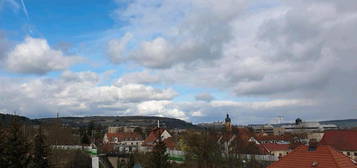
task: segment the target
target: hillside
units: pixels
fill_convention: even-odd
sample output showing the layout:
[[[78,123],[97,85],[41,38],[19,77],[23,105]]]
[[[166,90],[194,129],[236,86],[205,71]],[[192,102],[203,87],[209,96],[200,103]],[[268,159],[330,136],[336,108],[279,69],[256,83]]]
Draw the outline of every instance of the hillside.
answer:
[[[186,128],[184,129],[193,128],[197,128],[196,126],[190,123],[178,119],[162,117],[144,116],[91,116],[89,117],[63,117],[59,118],[59,119],[62,123],[66,125],[78,127],[79,126],[83,126],[88,124],[91,122],[93,122],[97,124],[101,124],[103,126],[134,126],[153,127],[157,125],[157,121],[160,120],[160,125],[164,127],[171,128],[169,129],[176,128],[181,129]],[[53,122],[58,119],[55,118],[44,118],[40,119],[35,120],[42,123],[46,123]]]
[[[17,116],[16,114],[16,116],[8,114],[1,114],[0,112],[0,121],[1,125],[7,125],[14,119],[15,119],[19,122],[27,124],[35,124],[36,121],[34,121],[26,117],[22,116]]]
[[[357,127],[357,119],[348,119],[344,120],[336,120],[324,121],[320,121],[321,124],[334,124],[341,128],[348,128]]]

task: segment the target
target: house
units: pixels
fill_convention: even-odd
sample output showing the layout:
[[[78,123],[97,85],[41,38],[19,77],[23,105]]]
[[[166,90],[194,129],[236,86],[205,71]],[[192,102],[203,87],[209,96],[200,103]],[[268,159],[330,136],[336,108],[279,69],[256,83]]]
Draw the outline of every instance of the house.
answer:
[[[105,144],[114,144],[114,148],[116,149],[120,152],[130,153],[131,152],[138,151],[141,146],[141,145],[143,142],[143,138],[137,133],[131,132],[133,133],[127,132],[122,132],[118,133],[107,133],[104,135],[103,142]]]
[[[137,128],[137,126],[111,126],[109,127],[108,128],[108,133],[112,133],[127,132],[134,132],[135,128]]]
[[[161,138],[161,140],[165,143],[166,147],[170,149],[174,149],[175,148],[175,144],[173,140],[172,136],[166,129],[157,127],[158,128],[153,129],[150,133],[148,137],[144,140],[141,147],[141,151],[146,152],[151,151],[152,149],[155,145],[157,141]]]
[[[282,144],[289,144],[291,140],[292,138],[293,140],[293,136],[291,135],[269,135],[265,136],[259,135],[255,137],[253,141],[257,141],[261,144],[269,143]]]
[[[337,150],[341,152],[352,159],[357,160],[357,130],[330,130],[332,131],[327,131],[323,136],[323,137],[320,142],[321,145],[329,145],[333,147]]]
[[[336,150],[330,146],[326,145],[314,146],[309,146],[301,145],[287,155],[281,158],[280,160],[273,163],[266,168],[357,168],[357,165],[349,158]]]
[[[267,154],[274,155],[276,157],[280,158],[286,155],[290,152],[291,152],[291,149],[289,148],[289,144],[282,144],[268,143],[264,143],[266,144],[262,144],[258,145],[262,152],[262,153]]]

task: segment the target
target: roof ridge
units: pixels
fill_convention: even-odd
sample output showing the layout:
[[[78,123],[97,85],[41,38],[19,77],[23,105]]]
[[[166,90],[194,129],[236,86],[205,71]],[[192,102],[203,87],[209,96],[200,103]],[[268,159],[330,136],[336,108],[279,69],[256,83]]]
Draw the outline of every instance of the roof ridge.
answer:
[[[331,146],[327,145],[324,146],[326,146],[328,151],[331,155],[333,157],[333,161],[336,165],[338,167],[342,168],[344,167],[340,167],[336,160],[337,158],[335,154],[332,152],[338,152],[334,150]]]
[[[339,155],[344,158],[348,159],[352,161],[353,160],[349,157],[345,155],[341,152],[333,148],[332,146],[326,145],[328,148],[330,152],[334,159],[334,162],[335,160],[337,166],[340,167],[338,163],[337,164],[336,159],[339,159],[337,158],[338,156],[336,155]],[[357,167],[356,165],[355,167]],[[342,166],[341,168],[343,168]]]

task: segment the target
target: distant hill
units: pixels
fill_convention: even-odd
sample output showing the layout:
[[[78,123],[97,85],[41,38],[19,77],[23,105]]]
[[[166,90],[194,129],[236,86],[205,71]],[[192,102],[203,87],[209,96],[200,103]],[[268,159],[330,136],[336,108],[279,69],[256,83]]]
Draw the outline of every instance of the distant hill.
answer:
[[[348,119],[344,120],[334,120],[324,121],[320,121],[321,124],[334,124],[341,128],[348,128],[357,127],[357,119]]]
[[[26,117],[22,116],[15,115],[5,114],[1,114],[0,112],[0,121],[1,125],[5,126],[11,123],[12,120],[15,119],[19,122],[27,124],[35,124],[35,121],[33,121],[30,119]]]
[[[95,124],[99,124],[106,127],[109,126],[133,126],[152,127],[156,127],[158,119],[160,122],[160,126],[165,127],[171,129],[175,128],[180,129],[195,129],[200,128],[190,123],[189,123],[179,119],[163,117],[145,116],[90,116],[88,117],[61,117],[57,120],[60,120],[62,124],[74,127],[85,126],[89,124],[90,122],[94,122]],[[52,123],[58,119],[56,118],[51,118],[31,119],[21,116],[17,116],[6,114],[0,114],[0,123],[4,125],[8,124],[15,118],[20,121],[26,124]]]
[[[178,119],[162,117],[146,116],[92,116],[88,117],[60,117],[59,119],[63,124],[76,127],[88,125],[90,122],[94,122],[95,124],[99,124],[103,126],[134,126],[153,127],[157,125],[157,121],[159,120],[162,127],[166,127],[170,129],[176,128],[181,129],[187,129],[194,128],[192,129],[199,128],[191,123],[189,123]],[[44,118],[40,119],[36,119],[34,120],[43,123],[48,123],[53,122],[58,119],[56,118]]]

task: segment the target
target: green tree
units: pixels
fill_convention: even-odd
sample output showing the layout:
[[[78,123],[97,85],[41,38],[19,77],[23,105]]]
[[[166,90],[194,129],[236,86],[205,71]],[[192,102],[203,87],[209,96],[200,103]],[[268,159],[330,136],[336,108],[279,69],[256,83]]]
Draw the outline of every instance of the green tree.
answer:
[[[14,119],[11,124],[8,130],[7,135],[5,138],[4,142],[2,144],[2,154],[3,154],[1,166],[3,167],[10,168],[26,168],[29,166],[30,160],[30,144],[24,136],[23,132],[21,130],[21,124],[20,124]]]
[[[154,147],[153,150],[150,155],[150,162],[148,166],[148,168],[169,168],[170,166],[169,157],[167,153],[166,152],[166,146],[164,142],[161,138],[159,138]]]
[[[220,146],[217,142],[217,136],[214,132],[206,130],[207,131],[201,132],[187,132],[184,137],[185,145],[186,157],[186,161],[190,164],[192,163],[194,167],[202,168],[213,167],[222,167],[222,160],[223,162],[222,152],[223,152]]]
[[[140,127],[136,127],[134,130],[134,132],[138,134],[143,137],[145,136],[145,134],[142,128]]]
[[[84,133],[81,138],[81,144],[89,145],[90,143],[90,139],[87,133],[88,132],[84,132]]]
[[[40,126],[38,130],[38,132],[34,139],[34,151],[31,168],[48,168],[49,166],[48,156],[49,152],[46,144],[45,143],[45,137],[42,132],[42,127]]]
[[[74,155],[72,159],[66,166],[66,167],[71,168],[90,168],[92,167],[91,162],[91,158],[86,154],[81,151],[75,151]]]

